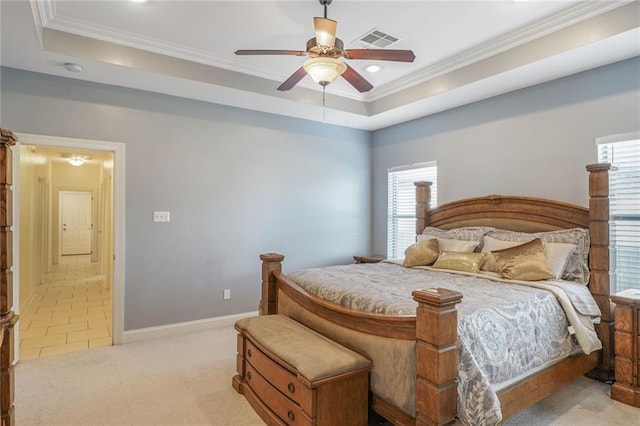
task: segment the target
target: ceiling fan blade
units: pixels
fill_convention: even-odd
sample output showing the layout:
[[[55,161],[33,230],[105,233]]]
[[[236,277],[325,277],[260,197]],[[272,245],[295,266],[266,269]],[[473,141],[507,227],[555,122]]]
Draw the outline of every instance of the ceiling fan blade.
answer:
[[[306,51],[292,50],[238,50],[234,52],[237,55],[283,55],[298,56],[302,56],[306,55]]]
[[[405,62],[413,62],[415,58],[415,54],[410,50],[377,49],[348,49],[343,52],[343,56],[348,59],[360,59],[381,60]]]
[[[347,69],[342,75],[350,84],[360,92],[367,92],[374,87],[356,71],[346,63]]]
[[[301,79],[305,77],[307,73],[303,67],[301,67],[295,72],[285,81],[276,89],[280,91],[285,91],[289,90],[295,86]]]

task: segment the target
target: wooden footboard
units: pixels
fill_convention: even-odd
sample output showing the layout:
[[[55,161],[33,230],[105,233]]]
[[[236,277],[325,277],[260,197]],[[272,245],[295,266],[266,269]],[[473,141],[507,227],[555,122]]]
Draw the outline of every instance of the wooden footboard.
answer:
[[[457,340],[457,313],[454,306],[463,299],[460,293],[444,289],[432,288],[413,292],[414,301],[419,302],[415,316],[394,316],[376,315],[358,312],[324,301],[305,292],[282,273],[283,255],[272,253],[260,255],[262,262],[262,296],[260,312],[264,315],[277,313],[279,291],[281,291],[306,310],[334,323],[361,332],[378,336],[417,341],[416,348],[416,419],[412,418],[397,408],[374,396],[373,408],[396,424],[411,424],[422,425],[445,424],[453,422],[456,416]]]

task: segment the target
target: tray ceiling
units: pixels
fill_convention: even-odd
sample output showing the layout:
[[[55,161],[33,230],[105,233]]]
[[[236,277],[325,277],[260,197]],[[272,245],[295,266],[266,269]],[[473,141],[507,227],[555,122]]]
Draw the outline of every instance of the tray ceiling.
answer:
[[[286,56],[234,56],[236,49],[280,49],[305,50],[305,42],[313,36],[313,17],[324,13],[317,0],[271,1],[172,1],[150,0],[142,5],[128,1],[81,1],[35,0],[0,3],[2,19],[2,65],[60,76],[168,94],[193,99],[363,129],[374,130],[628,58],[640,55],[640,3],[625,1],[362,1],[336,0],[328,7],[328,17],[338,21],[338,35],[348,48],[361,48],[360,37],[374,29],[398,38],[392,49],[413,49],[417,59],[412,63],[347,60],[350,65],[374,85],[374,89],[362,95],[341,79],[327,86],[324,107],[322,89],[307,76],[289,92],[280,92],[275,89],[304,62],[305,58]],[[63,65],[70,62],[82,65],[82,72],[68,72]],[[375,75],[364,70],[371,63],[383,66]]]

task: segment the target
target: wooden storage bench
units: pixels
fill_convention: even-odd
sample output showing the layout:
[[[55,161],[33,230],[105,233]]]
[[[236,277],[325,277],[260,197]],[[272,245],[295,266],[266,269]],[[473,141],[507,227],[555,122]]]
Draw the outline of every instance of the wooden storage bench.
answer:
[[[233,388],[244,396],[258,414],[268,425],[345,425],[354,426],[367,424],[368,374],[372,366],[369,359],[319,334],[294,320],[282,315],[266,315],[239,320],[235,325],[239,333],[237,343],[237,374],[233,379]]]

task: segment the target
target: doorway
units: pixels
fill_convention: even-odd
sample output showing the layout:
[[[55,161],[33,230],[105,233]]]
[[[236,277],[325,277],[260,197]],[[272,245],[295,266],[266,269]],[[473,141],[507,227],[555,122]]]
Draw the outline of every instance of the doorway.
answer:
[[[15,280],[16,307],[21,316],[16,335],[16,343],[21,358],[32,357],[70,351],[60,347],[61,335],[66,333],[65,343],[74,343],[75,350],[82,348],[85,342],[86,348],[123,343],[123,301],[124,203],[124,145],[119,143],[83,140],[23,134],[19,136],[18,155],[14,157],[14,169],[20,171],[16,184],[15,225],[19,237],[14,239],[14,252],[19,254],[14,266],[18,273]],[[85,176],[92,167],[96,172],[97,180],[88,180]],[[31,340],[25,345],[26,339],[40,338],[45,345],[37,349],[37,340]],[[84,159],[81,165],[73,165],[69,158]],[[22,264],[38,262],[40,270]],[[38,176],[31,175],[35,165],[39,167]],[[32,260],[33,253],[41,253],[38,259]],[[38,228],[29,225],[28,221],[36,223]],[[23,290],[24,283],[31,287]],[[51,320],[49,325],[42,320]]]

